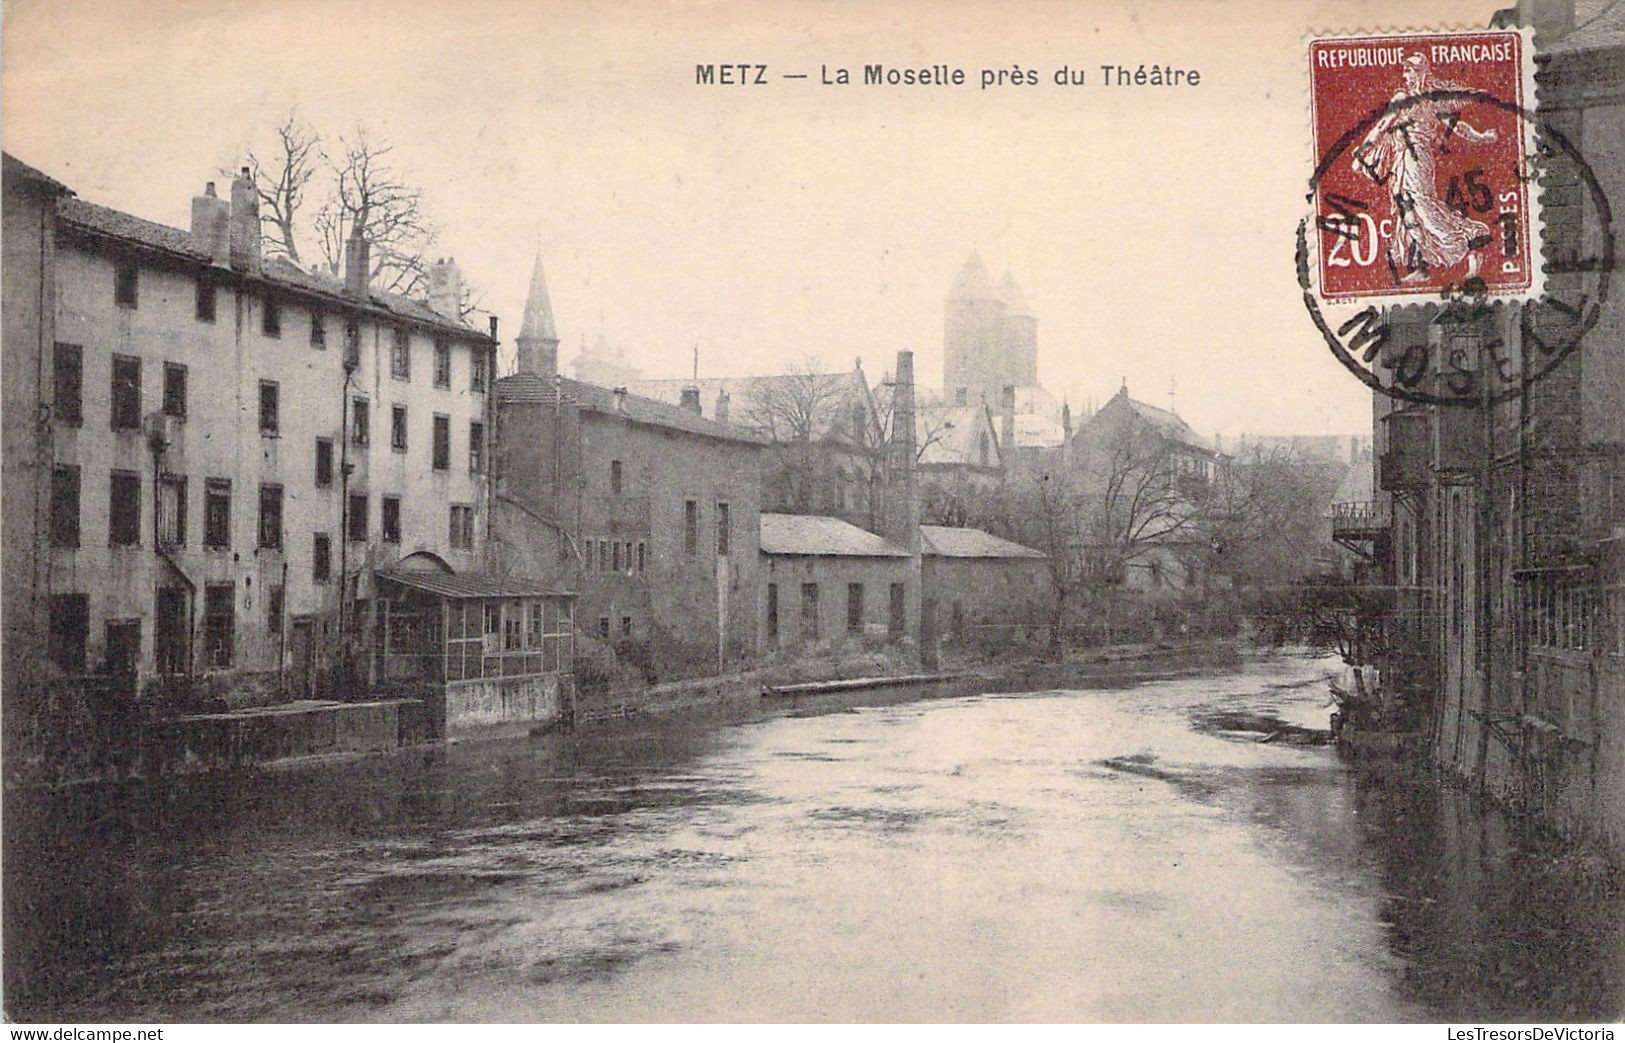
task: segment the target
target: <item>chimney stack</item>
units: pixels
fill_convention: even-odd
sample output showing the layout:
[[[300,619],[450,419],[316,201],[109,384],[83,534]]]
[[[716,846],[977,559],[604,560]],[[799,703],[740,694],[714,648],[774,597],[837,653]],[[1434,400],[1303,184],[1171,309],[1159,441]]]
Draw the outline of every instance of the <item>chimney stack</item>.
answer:
[[[369,298],[370,274],[370,246],[363,233],[362,227],[358,224],[353,226],[345,247],[345,284],[346,292],[353,296],[364,299]]]
[[[612,389],[614,412],[618,414],[624,414],[625,410],[625,405],[628,392],[627,388],[623,386],[619,386]]]
[[[443,316],[455,321],[461,318],[462,283],[460,271],[453,257],[436,260],[430,268],[428,274],[428,303],[431,309]]]
[[[198,245],[208,253],[215,264],[225,265],[230,263],[230,204],[217,196],[215,182],[207,182],[203,195],[193,197],[191,211],[191,233]]]
[[[714,419],[720,423],[728,423],[730,410],[730,397],[726,389],[719,389],[714,411]]]
[[[691,412],[697,416],[702,415],[702,411],[699,386],[689,385],[682,388],[680,404],[682,408]]]
[[[229,215],[229,254],[231,266],[237,270],[257,274],[261,271],[261,233],[257,192],[249,170],[245,165],[237,177],[233,179]]]

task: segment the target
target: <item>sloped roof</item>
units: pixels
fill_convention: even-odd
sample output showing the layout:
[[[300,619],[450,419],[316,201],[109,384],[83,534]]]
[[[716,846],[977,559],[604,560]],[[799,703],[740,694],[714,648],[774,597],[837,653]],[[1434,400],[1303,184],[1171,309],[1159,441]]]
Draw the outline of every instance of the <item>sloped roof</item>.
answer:
[[[1115,406],[1121,409],[1125,407],[1153,426],[1162,436],[1189,446],[1214,451],[1214,446],[1210,441],[1197,434],[1182,418],[1172,412],[1129,397],[1125,387],[1097,413],[1097,417]]]
[[[949,300],[995,300],[999,299],[991,278],[978,253],[973,252],[956,277],[948,296]]]
[[[792,555],[906,558],[910,556],[908,551],[883,538],[837,518],[821,516],[771,513],[761,513],[760,518],[760,548],[763,553]]]
[[[975,528],[920,525],[924,554],[932,556],[959,558],[1016,558],[1041,559],[1047,557],[1043,553]]]
[[[90,234],[113,238],[206,265],[213,263],[211,255],[188,231],[141,218],[107,207],[74,198],[64,200],[58,209],[59,220],[71,227]],[[359,303],[348,294],[342,280],[334,276],[307,271],[281,257],[262,260],[260,279],[273,285],[341,300],[352,305]],[[400,295],[370,292],[366,302],[372,309],[464,335],[489,339],[486,334],[463,321],[437,312],[425,302]]]
[[[540,251],[538,250],[533,263],[533,270],[522,320],[519,337],[554,341],[558,339]]]
[[[72,195],[73,191],[65,185],[34,167],[17,159],[9,153],[0,153],[0,176],[9,181],[13,179],[31,184],[59,194]]]
[[[985,407],[981,405],[959,406],[933,402],[916,406],[916,446],[921,446],[918,461],[921,466],[942,465],[960,465],[998,467],[1001,463],[997,432],[990,421]],[[985,465],[980,460],[981,434],[986,436],[988,459]]]
[[[537,579],[470,572],[464,573],[448,573],[403,569],[390,569],[377,572],[378,577],[438,596],[456,599],[477,598],[561,596],[572,596],[571,592],[560,589]]]
[[[707,437],[755,445],[765,444],[765,440],[749,429],[708,419],[676,405],[627,392],[618,407],[614,390],[562,377],[557,383],[567,402],[577,403],[584,410],[607,415],[625,417],[629,422],[681,431]],[[497,402],[554,402],[556,397],[553,381],[532,373],[521,373],[499,379],[495,384]]]

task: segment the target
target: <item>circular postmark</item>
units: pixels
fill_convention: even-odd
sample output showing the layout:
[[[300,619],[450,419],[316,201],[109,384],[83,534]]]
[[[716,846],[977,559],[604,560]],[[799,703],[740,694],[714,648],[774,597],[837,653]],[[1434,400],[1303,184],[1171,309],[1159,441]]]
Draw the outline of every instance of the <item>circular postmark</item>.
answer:
[[[1583,189],[1581,205],[1594,213],[1598,249],[1584,257],[1578,248],[1583,237],[1576,231],[1573,244],[1534,243],[1531,252],[1544,253],[1545,294],[1522,305],[1517,314],[1521,346],[1515,358],[1505,342],[1488,284],[1475,274],[1442,288],[1432,300],[1382,307],[1371,303],[1334,326],[1323,311],[1312,279],[1309,236],[1311,227],[1359,242],[1361,223],[1346,220],[1329,225],[1318,213],[1298,222],[1296,268],[1306,308],[1333,355],[1366,386],[1399,400],[1438,405],[1480,405],[1514,398],[1561,363],[1597,323],[1608,294],[1616,249],[1609,203],[1590,165],[1562,132],[1523,108],[1480,90],[1450,89],[1429,91],[1395,99],[1375,109],[1337,138],[1318,162],[1309,184],[1309,202],[1314,207],[1327,172],[1351,154],[1358,163],[1372,130],[1412,111],[1451,105],[1483,104],[1512,115],[1535,130],[1536,151],[1522,177],[1533,192],[1542,167],[1571,173]],[[1446,330],[1443,336],[1395,336],[1400,325]],[[1406,276],[1389,262],[1396,283]],[[1406,199],[1396,196],[1397,210],[1403,213]]]

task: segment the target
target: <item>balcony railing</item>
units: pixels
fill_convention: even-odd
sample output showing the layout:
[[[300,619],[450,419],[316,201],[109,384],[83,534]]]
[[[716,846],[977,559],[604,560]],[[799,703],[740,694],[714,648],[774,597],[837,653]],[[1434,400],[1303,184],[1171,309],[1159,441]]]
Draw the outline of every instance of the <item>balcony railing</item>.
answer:
[[[1331,511],[1333,539],[1372,538],[1389,528],[1390,519],[1387,501],[1359,501],[1333,504]]]

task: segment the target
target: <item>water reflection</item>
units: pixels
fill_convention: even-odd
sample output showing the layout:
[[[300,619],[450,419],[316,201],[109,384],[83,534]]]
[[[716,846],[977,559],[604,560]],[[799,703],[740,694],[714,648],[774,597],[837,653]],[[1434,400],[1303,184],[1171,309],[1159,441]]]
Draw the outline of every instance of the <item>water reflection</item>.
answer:
[[[1114,689],[822,704],[477,745],[320,768],[7,800],[5,823],[5,965],[7,1013],[26,1020],[204,1020],[1436,1020],[1459,1017],[1607,1018],[1625,1011],[1625,904],[1569,861],[1546,859],[1453,793],[1380,784],[1295,736],[1322,719],[1321,664],[1281,658],[1215,677],[1185,677]]]

